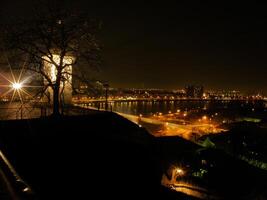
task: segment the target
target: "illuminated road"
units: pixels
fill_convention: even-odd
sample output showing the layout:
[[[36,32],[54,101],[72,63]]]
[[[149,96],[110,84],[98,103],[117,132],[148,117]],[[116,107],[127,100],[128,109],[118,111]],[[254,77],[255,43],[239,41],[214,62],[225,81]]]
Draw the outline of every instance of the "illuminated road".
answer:
[[[186,194],[190,196],[196,197],[202,199],[222,199],[217,196],[213,194],[210,193],[207,189],[203,188],[200,187],[186,182],[180,181],[178,181],[172,185],[171,188],[172,189],[178,192],[180,192]]]
[[[192,139],[194,136],[194,134],[198,134],[202,135],[214,133],[215,134],[224,131],[223,129],[219,128],[218,128],[212,124],[207,123],[203,123],[185,124],[186,125],[168,122],[165,118],[159,118],[143,117],[132,115],[120,113],[117,113],[120,115],[137,124],[140,125],[144,126],[146,129],[146,124],[151,124],[159,126],[159,130],[155,131],[152,130],[151,132],[154,136],[158,137],[167,136],[179,136],[188,140]],[[178,121],[181,122],[181,120]]]
[[[149,117],[142,117],[134,115],[126,114],[118,112],[114,112],[133,122],[148,129],[150,133],[156,137],[169,136],[178,136],[188,140],[192,140],[194,138],[195,134],[203,135],[208,134],[216,134],[225,131],[224,129],[218,128],[214,125],[210,123],[198,123],[200,122],[195,123],[191,123],[187,121],[180,119],[176,119],[176,121],[180,123],[182,122],[186,122],[188,124],[181,124],[169,122],[168,119],[163,116],[161,118]],[[153,125],[157,126],[157,130],[153,130],[149,128],[149,125]],[[88,108],[94,110],[99,110],[96,108],[87,106],[86,108]],[[77,104],[75,106],[84,107],[83,105]],[[175,122],[175,119],[170,120]],[[99,109],[102,110],[104,109]]]
[[[180,192],[189,196],[195,197],[201,199],[212,199],[216,200],[217,199],[221,199],[221,198],[213,193],[209,190],[193,183],[191,182],[193,181],[187,181],[177,180],[177,178],[172,178],[174,179],[170,180],[164,175],[162,177],[161,183],[162,185],[178,192]]]

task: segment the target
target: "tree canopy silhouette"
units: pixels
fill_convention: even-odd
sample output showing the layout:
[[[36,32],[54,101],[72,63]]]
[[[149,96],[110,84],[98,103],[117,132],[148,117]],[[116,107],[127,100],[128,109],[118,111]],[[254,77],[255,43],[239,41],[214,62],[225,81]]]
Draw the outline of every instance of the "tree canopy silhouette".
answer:
[[[44,80],[44,91],[51,87],[53,93],[53,115],[60,115],[60,94],[65,81],[68,81],[68,76],[77,77],[86,80],[86,75],[92,69],[97,69],[100,64],[101,59],[100,56],[101,48],[98,40],[96,36],[100,28],[100,24],[96,21],[91,19],[87,14],[71,10],[58,6],[45,5],[34,11],[32,17],[18,21],[19,22],[5,25],[2,34],[2,40],[5,51],[13,52],[14,58],[22,58],[25,63],[25,69],[40,75]],[[44,67],[44,63],[47,63],[55,68],[55,73],[53,77]],[[69,66],[72,66],[72,70],[67,70]]]

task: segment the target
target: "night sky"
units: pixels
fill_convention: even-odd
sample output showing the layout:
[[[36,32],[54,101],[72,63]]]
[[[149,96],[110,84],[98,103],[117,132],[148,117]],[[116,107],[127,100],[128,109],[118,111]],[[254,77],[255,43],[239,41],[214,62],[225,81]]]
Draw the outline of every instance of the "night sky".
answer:
[[[72,6],[84,9],[94,17],[104,22],[99,37],[104,48],[103,56],[104,62],[98,77],[109,81],[112,87],[165,88],[175,89],[182,88],[188,84],[201,84],[210,89],[239,89],[245,92],[263,92],[267,95],[267,29],[266,6],[262,4],[232,4],[224,5],[218,3],[214,4],[196,3],[192,1],[185,1],[188,3],[178,3],[174,1],[162,1],[158,3],[139,3],[135,0],[130,3],[122,2],[99,1],[92,3],[93,1],[80,0],[71,3]],[[26,1],[5,0],[1,9],[2,15],[8,20],[9,16],[21,16],[29,14],[26,8],[31,4]]]

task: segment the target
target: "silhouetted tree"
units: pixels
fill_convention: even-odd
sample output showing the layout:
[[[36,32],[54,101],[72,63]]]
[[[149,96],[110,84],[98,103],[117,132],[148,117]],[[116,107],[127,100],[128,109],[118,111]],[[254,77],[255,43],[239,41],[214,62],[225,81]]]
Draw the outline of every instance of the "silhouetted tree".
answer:
[[[74,77],[79,77],[86,79],[89,69],[97,68],[100,63],[100,48],[98,40],[95,38],[100,27],[96,21],[92,20],[84,13],[77,12],[61,7],[63,5],[53,5],[43,4],[39,8],[35,8],[36,12],[32,13],[32,17],[22,20],[19,22],[6,25],[2,33],[3,39],[2,41],[6,50],[15,52],[16,58],[23,58],[24,62],[26,62],[25,69],[41,75],[45,81],[44,86],[45,90],[50,87],[53,92],[53,115],[60,115],[60,87],[67,79],[66,77],[71,74]],[[55,79],[44,69],[44,62],[56,67]],[[77,69],[72,72],[66,70],[70,65]],[[71,58],[67,63],[63,61],[66,57]]]

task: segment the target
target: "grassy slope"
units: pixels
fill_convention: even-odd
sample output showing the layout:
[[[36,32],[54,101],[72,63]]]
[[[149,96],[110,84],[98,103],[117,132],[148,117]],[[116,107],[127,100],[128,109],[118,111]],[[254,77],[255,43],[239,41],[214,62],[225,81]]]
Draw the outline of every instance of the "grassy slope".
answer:
[[[153,139],[145,130],[140,128],[127,120],[115,114],[102,112],[95,112],[87,116],[66,117],[58,119],[40,119],[17,121],[0,121],[0,127],[1,131],[0,136],[0,142],[1,148],[6,154],[19,173],[34,189],[40,199],[89,199],[97,195],[97,200],[107,196],[111,198],[115,197],[120,199],[161,197],[165,199],[181,197],[181,195],[170,192],[160,187],[161,174],[155,156],[152,143]]]
[[[57,119],[50,118],[18,121],[0,121],[0,147],[6,154],[21,176],[31,185],[41,199],[92,199],[96,194],[99,200],[105,197],[124,199],[140,199],[145,198],[154,199],[191,199],[180,194],[171,192],[160,186],[161,176],[169,162],[189,161],[190,163],[197,162],[204,156],[207,160],[218,163],[212,172],[212,176],[207,179],[208,183],[216,185],[223,191],[231,193],[231,186],[236,185],[243,181],[246,187],[247,174],[255,178],[254,170],[224,154],[213,151],[205,151],[203,155],[194,154],[199,147],[196,145],[177,137],[161,138],[155,138],[136,125],[113,113],[93,112],[87,116],[66,117]],[[230,185],[225,188],[225,183]],[[249,187],[254,184],[250,182]]]

